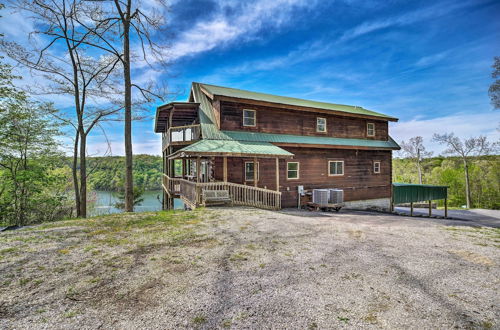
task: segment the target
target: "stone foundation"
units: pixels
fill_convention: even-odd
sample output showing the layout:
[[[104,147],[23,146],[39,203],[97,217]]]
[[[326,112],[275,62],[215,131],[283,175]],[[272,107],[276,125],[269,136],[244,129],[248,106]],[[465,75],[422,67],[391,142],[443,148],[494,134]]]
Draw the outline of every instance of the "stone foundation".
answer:
[[[360,200],[354,201],[348,201],[344,202],[346,209],[369,210],[390,211],[391,202],[391,198],[381,198],[377,199]]]

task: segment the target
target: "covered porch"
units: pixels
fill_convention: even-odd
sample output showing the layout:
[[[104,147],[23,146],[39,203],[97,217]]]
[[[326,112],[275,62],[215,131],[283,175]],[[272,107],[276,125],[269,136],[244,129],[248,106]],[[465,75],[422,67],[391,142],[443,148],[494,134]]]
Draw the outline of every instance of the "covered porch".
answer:
[[[279,159],[290,158],[294,155],[283,149],[266,142],[252,142],[220,140],[201,140],[171,154],[166,157],[165,172],[163,179],[163,186],[165,193],[165,208],[173,208],[173,198],[180,198],[188,208],[195,208],[206,204],[203,198],[204,191],[227,191],[233,205],[241,205],[252,206],[267,209],[281,209],[281,193],[279,189],[280,176]],[[274,176],[273,184],[265,187],[260,184],[262,171],[266,176],[266,182],[269,182],[269,175]],[[235,179],[235,171],[239,171],[243,176],[239,179]],[[228,177],[232,177],[235,182],[231,182]],[[233,165],[229,170],[228,162]]]

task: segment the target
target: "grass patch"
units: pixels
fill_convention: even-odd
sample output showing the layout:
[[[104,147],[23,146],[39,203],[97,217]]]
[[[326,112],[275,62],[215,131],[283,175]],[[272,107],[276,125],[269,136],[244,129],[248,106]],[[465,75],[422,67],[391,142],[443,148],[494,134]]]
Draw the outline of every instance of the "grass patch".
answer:
[[[244,261],[248,260],[250,254],[247,252],[239,252],[241,253],[236,253],[232,255],[231,256],[229,260],[235,262],[240,261]]]
[[[207,322],[206,318],[203,316],[195,316],[197,317],[193,318],[193,323],[196,325],[201,325]]]
[[[347,324],[348,323],[350,319],[346,317],[337,317],[338,320]]]
[[[1,249],[0,251],[0,255],[10,254],[11,253],[20,251],[19,250],[19,249],[15,247],[11,247],[9,248]]]

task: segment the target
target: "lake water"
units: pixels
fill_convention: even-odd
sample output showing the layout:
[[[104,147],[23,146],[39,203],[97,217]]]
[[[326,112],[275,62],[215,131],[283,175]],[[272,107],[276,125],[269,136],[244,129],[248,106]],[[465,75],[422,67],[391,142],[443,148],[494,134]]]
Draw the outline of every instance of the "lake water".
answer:
[[[91,205],[89,208],[89,212],[91,216],[124,212],[123,210],[115,208],[114,205],[118,200],[116,192],[102,191],[95,191],[89,194],[89,201],[91,201]],[[162,194],[161,189],[156,191],[145,191],[142,197],[144,200],[141,204],[134,207],[134,210],[138,212],[157,211],[161,210]],[[181,200],[176,199],[173,206],[177,209],[183,209],[183,204]]]

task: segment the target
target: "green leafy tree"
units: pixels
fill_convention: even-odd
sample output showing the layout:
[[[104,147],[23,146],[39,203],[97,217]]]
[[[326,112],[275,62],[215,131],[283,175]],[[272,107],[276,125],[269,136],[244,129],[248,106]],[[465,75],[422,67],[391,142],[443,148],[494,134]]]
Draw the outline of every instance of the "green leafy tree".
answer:
[[[53,160],[60,155],[56,138],[59,132],[53,120],[52,113],[55,111],[51,104],[30,101],[24,93],[13,87],[12,81],[15,77],[12,74],[11,68],[7,65],[1,63],[0,68],[0,175],[0,214],[2,221],[21,226],[38,220],[34,217],[42,207],[44,203],[57,203],[58,198],[64,199],[62,195],[51,200],[53,193],[48,194],[47,188],[59,184],[62,176],[51,173],[51,169],[55,168]]]
[[[144,193],[144,189],[137,187],[139,186],[134,186],[133,202],[134,206],[136,206],[141,205],[141,204],[144,200],[142,197]],[[120,191],[118,195],[118,200],[119,200],[114,206],[119,209],[126,210],[125,203],[126,196],[124,191]]]
[[[483,135],[476,138],[470,138],[463,141],[452,133],[446,133],[444,134],[434,134],[433,139],[438,143],[446,145],[447,147],[443,153],[446,154],[459,156],[463,163],[465,182],[465,190],[466,204],[467,208],[471,208],[471,200],[470,183],[469,166],[474,157],[477,157],[488,154],[491,149],[491,145]]]

